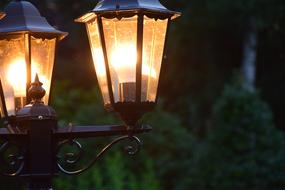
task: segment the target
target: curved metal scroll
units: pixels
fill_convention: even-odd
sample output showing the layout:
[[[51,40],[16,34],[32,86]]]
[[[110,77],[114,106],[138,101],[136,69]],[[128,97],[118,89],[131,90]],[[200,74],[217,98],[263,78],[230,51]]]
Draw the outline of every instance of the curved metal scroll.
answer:
[[[2,144],[0,148],[0,153],[1,155],[0,162],[2,166],[8,166],[7,171],[3,172],[1,172],[2,175],[11,177],[16,176],[20,174],[24,167],[24,154],[20,146],[14,143],[8,142],[6,142]],[[13,151],[11,150],[14,149]]]
[[[125,150],[128,155],[134,155],[139,152],[142,145],[142,144],[139,138],[135,136],[131,136],[127,135],[118,138],[114,140],[102,149],[90,163],[86,166],[81,169],[74,171],[70,171],[64,168],[59,162],[60,160],[58,160],[57,165],[60,171],[68,175],[75,175],[80,174],[92,167],[112,146],[122,141],[126,140],[130,140],[130,141],[135,143],[136,144],[131,144],[125,147]],[[64,163],[67,164],[72,165],[78,163],[82,157],[83,151],[81,144],[78,141],[74,140],[66,140],[59,144],[58,151],[59,152],[65,145],[74,146],[78,149],[78,153],[74,153],[70,152],[66,153],[63,157],[58,156],[59,159],[63,159]]]

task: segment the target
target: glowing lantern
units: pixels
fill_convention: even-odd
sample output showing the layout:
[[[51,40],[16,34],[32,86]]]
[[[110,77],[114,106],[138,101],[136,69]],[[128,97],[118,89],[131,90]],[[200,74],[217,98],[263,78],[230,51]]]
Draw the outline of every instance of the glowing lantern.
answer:
[[[144,113],[151,110],[156,103],[158,86],[162,60],[163,59],[164,49],[168,26],[170,21],[181,14],[171,11],[162,6],[158,0],[101,0],[94,9],[76,20],[78,22],[82,22],[86,24],[88,34],[95,68],[106,108],[118,111],[128,125],[133,126]]]
[[[37,73],[41,82],[42,82],[47,94],[44,98],[44,103],[49,104],[49,98],[52,74],[55,54],[55,50],[57,42],[65,37],[67,33],[59,31],[49,25],[46,19],[40,15],[39,11],[30,2],[24,1],[13,1],[5,8],[5,14],[1,14],[2,19],[0,21],[0,75],[6,107],[8,115],[15,115],[17,111],[25,105],[30,103],[30,99],[27,95],[27,90],[29,87],[31,82],[35,77]],[[2,101],[0,105],[4,105]]]

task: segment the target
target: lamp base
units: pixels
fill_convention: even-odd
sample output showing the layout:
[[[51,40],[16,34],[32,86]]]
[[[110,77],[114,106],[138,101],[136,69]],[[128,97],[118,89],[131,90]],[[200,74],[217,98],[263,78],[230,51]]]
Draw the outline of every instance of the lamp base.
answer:
[[[144,114],[153,110],[155,106],[155,103],[153,102],[142,102],[138,103],[134,102],[118,102],[113,105],[113,106],[109,104],[104,106],[106,107],[106,109],[110,111],[114,111],[118,113],[127,126],[131,127],[135,127],[138,121]]]
[[[136,95],[136,83],[134,82],[127,82],[125,83],[120,83],[119,86],[119,91],[120,101],[123,102],[128,102],[135,101]]]

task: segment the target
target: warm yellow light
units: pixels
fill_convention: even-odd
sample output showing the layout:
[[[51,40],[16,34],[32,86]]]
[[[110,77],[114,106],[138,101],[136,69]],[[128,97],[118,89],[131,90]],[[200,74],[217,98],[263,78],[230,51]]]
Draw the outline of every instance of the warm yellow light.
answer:
[[[8,81],[14,90],[14,96],[17,97],[22,97],[26,96],[26,62],[22,59],[15,59],[9,66],[7,76]]]
[[[136,71],[137,56],[136,45],[123,44],[119,45],[112,51],[111,56],[111,64],[113,68],[116,72],[118,74],[118,73],[121,75],[118,75],[119,80],[120,83],[127,82],[135,82],[136,77],[134,77],[136,73],[133,71]],[[157,78],[157,75],[155,70],[147,65],[147,64],[143,63],[142,66],[142,75],[146,76],[150,76],[153,78]]]
[[[136,63],[136,58],[137,54],[136,51],[136,47],[133,45],[129,45],[127,44],[123,45],[123,44],[116,47],[111,54],[111,63],[114,68],[119,70],[120,69],[126,69],[130,67],[135,67]]]
[[[137,43],[139,38],[138,25],[138,15],[132,17],[117,19],[102,18],[102,26],[98,25],[97,20],[91,21],[86,23],[96,74],[105,104],[121,102],[132,102],[137,101],[138,95],[136,92],[141,92],[140,98],[142,102],[148,101],[155,102],[156,98],[163,54],[165,42],[166,32],[168,24],[168,19],[158,20],[144,16],[142,49],[137,49]],[[137,84],[137,61],[139,53],[142,53],[142,63],[140,85]],[[102,42],[100,38],[100,29],[103,29],[104,37]],[[106,63],[104,57],[105,55],[108,60],[108,68],[105,68]],[[107,51],[104,56],[103,48]],[[110,75],[110,79],[105,75]]]
[[[32,61],[33,65],[32,63],[31,73],[32,71],[32,82],[35,78],[37,73],[40,81],[41,82],[43,83],[43,88],[47,91],[49,88],[50,81],[48,80],[47,76],[42,74],[40,67],[40,65],[36,62]]]
[[[104,57],[101,49],[99,48],[94,49],[96,48],[94,48],[93,52],[94,54],[95,59],[96,57],[96,62],[95,67],[97,75],[99,75],[99,77],[107,76],[106,75],[105,66]]]
[[[24,97],[26,96],[26,92],[27,74],[26,63],[24,59],[18,59],[20,58],[16,59],[9,65],[7,76],[7,79],[14,91],[14,96],[17,97]],[[39,64],[33,61],[32,62],[32,66],[31,70],[32,74],[31,79],[33,80],[35,77],[37,73],[38,75],[40,80],[43,84],[43,88],[48,89],[49,81],[46,76],[41,73],[40,71]]]
[[[155,79],[157,78],[157,75],[155,69],[152,68],[145,64],[142,64],[142,75],[149,76],[150,76]]]
[[[123,76],[118,76],[120,82],[126,82],[123,78],[129,78],[128,82],[133,82],[131,78],[133,77],[130,77],[136,74],[132,71],[135,71],[136,63],[137,58],[136,47],[132,45],[121,45],[114,49],[111,54],[111,65],[116,72],[121,74]],[[96,57],[96,71],[97,75],[102,76],[106,76],[104,57],[102,52],[100,48],[96,48],[93,52],[94,53],[94,57]],[[156,70],[143,63],[142,66],[142,75],[146,76],[150,76],[153,78],[157,78],[157,75]]]
[[[112,67],[115,71],[119,80],[119,83],[131,82],[135,82],[136,76],[135,78],[136,62],[136,49],[134,45],[125,44],[121,44],[114,48],[110,56],[111,65]]]

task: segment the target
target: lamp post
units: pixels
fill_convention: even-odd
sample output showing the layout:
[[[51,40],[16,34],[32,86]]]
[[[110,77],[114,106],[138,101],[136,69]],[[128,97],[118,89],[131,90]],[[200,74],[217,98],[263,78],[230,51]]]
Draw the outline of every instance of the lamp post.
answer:
[[[68,34],[52,27],[30,2],[16,0],[9,3],[5,10],[0,16],[0,103],[1,115],[4,122],[5,128],[0,129],[0,138],[5,140],[0,149],[0,163],[5,166],[6,170],[1,172],[8,177],[19,176],[27,179],[29,184],[28,189],[52,189],[52,178],[60,172],[70,175],[80,174],[88,169],[114,145],[124,140],[129,140],[130,144],[127,149],[127,153],[131,155],[139,151],[141,144],[139,138],[133,135],[150,131],[152,127],[146,126],[138,126],[137,121],[144,113],[151,110],[156,103],[158,82],[169,21],[180,14],[168,10],[160,4],[158,0],[151,1],[147,0],[101,0],[94,10],[80,17],[76,21],[86,23],[95,69],[106,108],[119,113],[125,124],[108,126],[77,126],[59,127],[55,110],[48,105],[50,101],[49,97],[52,80],[52,72],[54,63],[55,51],[58,42]],[[103,148],[92,161],[78,170],[71,170],[70,166],[77,164],[81,157],[82,146],[74,139],[105,136],[119,136]],[[59,153],[65,145],[73,146],[78,152],[67,152],[61,157]],[[13,154],[8,153],[11,147],[16,148]]]
[[[87,30],[97,76],[106,108],[118,112],[127,125],[134,126],[139,118],[146,112],[152,110],[157,100],[157,92],[160,73],[168,27],[171,20],[179,16],[180,13],[171,11],[162,6],[158,0],[119,0],[115,1],[111,0],[101,0],[93,10],[80,17],[75,21],[85,23]]]

